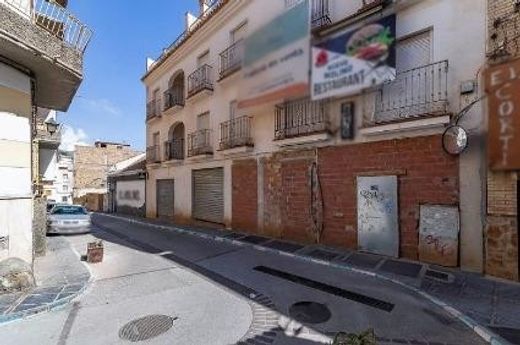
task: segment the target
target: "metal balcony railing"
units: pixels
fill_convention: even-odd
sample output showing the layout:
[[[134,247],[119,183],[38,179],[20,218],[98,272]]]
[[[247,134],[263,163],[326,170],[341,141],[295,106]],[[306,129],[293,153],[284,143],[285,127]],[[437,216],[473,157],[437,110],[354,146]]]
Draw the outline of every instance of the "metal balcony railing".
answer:
[[[160,57],[158,57],[154,63],[150,66],[149,70],[151,70],[157,66],[165,61],[166,57],[179,47],[190,37],[192,33],[200,28],[211,16],[215,11],[222,7],[221,6],[226,1],[222,0],[212,0],[207,3],[208,7],[199,17],[188,29],[184,31],[172,42],[168,48],[164,50]]]
[[[220,70],[219,74],[221,80],[228,76],[237,71],[241,68],[242,64],[243,54],[243,40],[241,40],[236,42],[220,53]]]
[[[187,139],[188,143],[188,157],[191,157],[199,155],[208,154],[213,154],[213,149],[211,141],[211,131],[207,129],[198,130],[188,135]]]
[[[173,107],[178,106],[182,107],[185,105],[184,101],[184,88],[182,87],[173,87],[165,91],[163,96],[164,102],[164,110],[167,110]]]
[[[276,106],[275,111],[275,140],[280,140],[300,136],[304,136],[329,131],[329,126],[328,103],[325,101],[312,101],[308,99],[287,102]]]
[[[161,115],[161,100],[159,99],[154,99],[147,103],[147,112],[146,119],[148,120],[152,119]]]
[[[253,146],[253,140],[251,134],[251,117],[247,116],[243,116],[238,118],[226,121],[220,124],[220,150],[224,150],[236,147],[247,146]]]
[[[330,16],[329,0],[311,0],[311,25],[313,29],[328,25],[332,23]]]
[[[446,114],[448,110],[448,61],[444,60],[398,73],[395,80],[386,83],[373,92],[369,93],[364,116],[364,125],[370,125],[382,124],[418,118]]]
[[[212,67],[206,64],[201,66],[190,75],[188,77],[188,97],[193,96],[203,90],[213,90],[212,71]]]
[[[185,156],[185,152],[184,139],[172,139],[172,140],[165,142],[165,154],[166,160],[170,161],[171,160],[184,160]]]
[[[33,24],[37,25],[61,40],[67,45],[73,48],[82,54],[85,50],[93,34],[92,30],[85,25],[71,14],[68,10],[52,0],[33,0],[29,1],[15,0],[3,0],[0,5],[4,4],[30,19]]]
[[[151,164],[155,163],[159,163],[161,162],[160,151],[160,146],[158,145],[154,145],[146,148],[146,159],[147,163]]]

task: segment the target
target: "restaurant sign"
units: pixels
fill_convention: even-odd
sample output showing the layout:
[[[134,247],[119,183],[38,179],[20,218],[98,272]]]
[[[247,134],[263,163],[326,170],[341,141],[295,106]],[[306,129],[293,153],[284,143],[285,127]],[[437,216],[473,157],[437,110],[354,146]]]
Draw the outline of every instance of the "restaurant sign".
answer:
[[[345,96],[355,94],[368,87],[374,86],[390,80],[395,79],[396,69],[395,39],[396,35],[396,18],[394,14],[375,21],[354,30],[350,29],[333,35],[312,46],[312,99],[317,100],[335,96]]]
[[[503,170],[520,170],[520,58],[513,61],[495,66],[490,67],[485,74],[486,91],[488,98],[488,159],[490,169],[498,171]]]

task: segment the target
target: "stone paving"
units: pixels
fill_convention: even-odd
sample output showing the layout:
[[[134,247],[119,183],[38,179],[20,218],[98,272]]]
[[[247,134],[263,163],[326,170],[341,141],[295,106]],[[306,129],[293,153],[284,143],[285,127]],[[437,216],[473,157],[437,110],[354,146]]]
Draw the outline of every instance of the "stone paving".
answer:
[[[313,245],[304,247],[295,251],[292,246],[288,243],[287,255],[294,255],[298,257],[327,265],[342,266],[352,269],[358,269],[399,282],[434,297],[446,304],[448,308],[452,307],[463,313],[462,318],[468,317],[514,344],[520,344],[520,284],[493,279],[477,274],[437,266],[402,260],[398,260],[372,254],[360,253]],[[178,229],[218,240],[236,241],[251,245],[262,250],[270,247],[271,240],[256,244],[249,243],[247,235],[226,230],[198,227],[174,226]],[[134,218],[135,221],[144,222],[157,225],[175,227],[170,223],[162,221],[138,218]],[[278,250],[283,251],[283,247],[277,243]]]
[[[72,249],[66,238],[62,237],[48,237],[48,247],[47,256],[36,258],[34,265],[35,276],[37,283],[37,287],[24,292],[2,295],[0,295],[0,323],[7,322],[26,317],[61,306],[69,302],[85,290],[90,278],[90,273],[78,256]]]

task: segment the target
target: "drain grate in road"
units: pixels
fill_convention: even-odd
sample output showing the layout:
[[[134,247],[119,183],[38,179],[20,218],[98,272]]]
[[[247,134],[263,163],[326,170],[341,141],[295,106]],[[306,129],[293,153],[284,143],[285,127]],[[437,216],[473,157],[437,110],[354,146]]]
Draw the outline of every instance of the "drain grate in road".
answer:
[[[268,243],[262,245],[265,247],[290,253],[295,252],[305,247],[303,246],[298,244],[277,240],[275,240]]]
[[[244,237],[244,235],[239,233],[235,233],[233,232],[228,234],[222,237],[225,237],[223,238],[234,239],[238,239]]]
[[[344,261],[345,262],[352,265],[364,268],[374,268],[381,262],[382,258],[374,255],[366,254],[356,253],[346,258]]]
[[[289,273],[263,266],[256,266],[254,270],[280,278],[298,284],[334,295],[359,303],[375,308],[388,312],[392,311],[395,306],[391,303],[343,289],[306,278]]]
[[[321,249],[316,249],[309,252],[305,254],[313,258],[321,260],[330,261],[334,259],[340,255],[340,254],[333,252]]]
[[[429,278],[430,278],[444,282],[449,282],[450,280],[450,276],[448,273],[427,269],[424,275]]]
[[[331,313],[329,309],[326,305],[320,303],[304,301],[302,302],[298,302],[294,304],[289,307],[289,315],[295,320],[302,323],[314,324],[318,324],[323,323],[327,321],[332,317]]]
[[[119,336],[121,339],[133,342],[138,342],[147,340],[158,336],[168,331],[173,327],[173,323],[176,318],[164,315],[149,315],[144,317],[131,321],[123,326],[119,331]]]
[[[245,242],[252,244],[260,244],[269,241],[269,239],[261,236],[251,235],[250,235],[240,239],[240,241]]]
[[[416,278],[422,269],[422,265],[418,264],[398,261],[392,260],[387,260],[380,268],[380,270],[389,273]]]

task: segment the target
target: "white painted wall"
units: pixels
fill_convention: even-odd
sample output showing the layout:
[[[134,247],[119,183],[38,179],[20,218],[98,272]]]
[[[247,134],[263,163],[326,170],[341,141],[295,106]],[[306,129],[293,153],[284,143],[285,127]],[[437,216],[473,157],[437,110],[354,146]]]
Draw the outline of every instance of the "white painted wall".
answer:
[[[485,61],[486,0],[418,0],[409,2],[410,6],[404,7],[397,12],[397,33],[399,38],[427,29],[433,30],[433,61],[449,60],[449,112],[457,113],[476,93],[464,98],[460,95],[459,88],[462,81],[481,79],[479,73]],[[198,56],[209,48],[215,81],[219,67],[219,53],[230,45],[230,31],[244,21],[248,21],[248,31],[251,32],[265,23],[283,10],[283,1],[270,0],[266,1],[234,1],[195,34],[161,66],[144,79],[150,97],[153,90],[160,88],[161,93],[167,89],[169,78],[182,69],[186,77],[195,70]],[[478,104],[462,123],[470,132],[470,149],[460,157],[461,224],[461,264],[466,269],[480,271],[482,267],[482,181],[486,180],[482,167],[482,149],[478,139],[483,130],[483,109]],[[213,95],[200,97],[194,100],[188,100],[185,107],[175,113],[147,122],[147,142],[151,146],[153,133],[160,132],[161,143],[167,140],[169,127],[177,122],[184,122],[187,134],[196,129],[196,115],[210,110],[213,147],[218,148],[220,123],[229,119],[229,103],[238,97],[240,73],[219,82],[215,82]],[[174,178],[176,182],[175,206],[178,213],[188,217],[191,213],[191,170],[216,166],[224,166],[226,191],[225,195],[226,219],[231,217],[231,159],[216,150],[213,159],[195,162],[188,160],[182,165],[164,165],[151,169],[147,187],[147,211],[150,216],[155,215],[155,178]],[[355,129],[355,140],[345,141],[336,136],[325,144],[355,144],[361,142],[443,133],[445,122],[434,124],[430,121],[417,122],[419,129],[398,130],[370,135],[362,128],[364,100],[359,96],[331,100],[331,122],[334,128],[339,126],[340,102],[351,101],[356,102]],[[255,146],[252,156],[262,156],[280,148],[274,140],[274,114],[273,103],[262,107],[240,110],[238,115],[253,115],[253,135]],[[362,0],[330,0],[332,21],[336,22],[355,13],[361,6]]]
[[[141,208],[145,203],[145,187],[146,183],[145,180],[134,180],[130,181],[116,181],[116,201],[118,206],[126,206],[134,208]]]
[[[0,185],[0,237],[9,237],[9,245],[7,249],[0,249],[0,260],[13,256],[18,257],[28,262],[32,262],[32,211],[31,168],[31,147],[30,114],[17,114],[0,111],[0,181],[3,181]],[[16,97],[0,100],[0,107],[20,109],[30,108],[30,82],[29,77],[6,65],[0,63],[0,85],[2,90],[7,90]],[[29,104],[17,104],[20,102]]]
[[[0,0],[0,5],[3,5],[8,7],[13,10],[14,10],[21,15],[29,19],[31,18],[32,2],[31,0]]]

